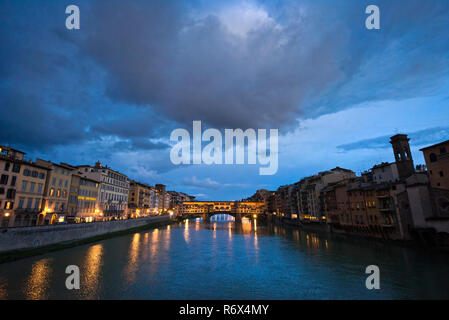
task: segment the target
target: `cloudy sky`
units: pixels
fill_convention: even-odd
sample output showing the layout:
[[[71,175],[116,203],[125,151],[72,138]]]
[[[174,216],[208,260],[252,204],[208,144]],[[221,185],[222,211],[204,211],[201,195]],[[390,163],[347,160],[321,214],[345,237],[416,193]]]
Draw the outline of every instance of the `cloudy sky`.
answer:
[[[274,189],[320,171],[339,166],[361,172],[380,162],[394,160],[387,138],[396,133],[410,134],[415,164],[424,163],[419,147],[449,139],[449,1],[371,0],[221,1],[207,0],[185,1],[98,1],[8,1],[0,0],[0,143],[23,149],[33,159],[37,157],[75,164],[92,164],[97,160],[142,182],[167,184],[168,188],[190,193],[201,199],[239,199],[249,196],[258,188]],[[192,129],[192,120],[202,120],[203,126],[220,129],[279,128],[279,170],[275,176],[259,176],[259,165],[195,165],[175,166],[170,161],[170,133],[176,128]],[[65,26],[65,7],[71,4],[79,5],[81,13],[81,30],[68,30]],[[365,29],[365,8],[370,4],[378,4],[381,14],[381,30]]]

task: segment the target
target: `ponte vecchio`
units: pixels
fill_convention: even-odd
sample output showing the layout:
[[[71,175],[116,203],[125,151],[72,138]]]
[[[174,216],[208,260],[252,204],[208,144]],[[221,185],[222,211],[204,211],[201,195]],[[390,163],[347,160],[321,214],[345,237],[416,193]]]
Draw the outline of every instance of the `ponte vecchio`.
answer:
[[[204,218],[205,220],[209,220],[212,215],[219,214],[227,214],[233,216],[237,221],[245,217],[256,218],[265,212],[265,206],[264,202],[238,201],[191,201],[187,202],[183,202],[179,209],[179,214],[184,215],[197,215]]]

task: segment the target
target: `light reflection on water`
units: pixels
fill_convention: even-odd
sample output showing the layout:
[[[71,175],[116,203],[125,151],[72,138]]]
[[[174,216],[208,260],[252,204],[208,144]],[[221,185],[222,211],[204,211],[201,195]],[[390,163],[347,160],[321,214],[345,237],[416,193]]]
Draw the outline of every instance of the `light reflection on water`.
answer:
[[[105,240],[94,244],[76,247],[10,263],[0,264],[0,299],[232,299],[390,299],[449,298],[449,279],[447,275],[448,255],[427,250],[403,248],[392,245],[349,239],[344,239],[282,226],[261,224],[256,220],[243,219],[242,223],[187,221],[178,224]],[[368,291],[364,286],[366,265],[378,264],[381,271],[381,291]],[[81,274],[81,290],[65,290],[65,269],[68,264],[79,265]]]
[[[135,282],[136,278],[136,272],[138,267],[140,251],[139,249],[140,247],[140,233],[137,233],[133,235],[133,236],[129,251],[128,257],[127,264],[126,268],[124,270],[124,274],[125,280],[127,283],[131,283]]]
[[[26,299],[33,300],[39,300],[46,299],[48,294],[47,290],[49,285],[50,276],[51,268],[50,263],[51,259],[47,258],[38,261],[33,264],[31,272],[26,283],[26,287],[24,288],[24,292],[26,296]]]
[[[102,264],[103,244],[97,244],[92,246],[87,249],[87,253],[85,257],[83,270],[86,271],[81,273],[82,279],[80,285],[84,288],[81,292],[81,299],[96,299],[99,291],[101,270]]]

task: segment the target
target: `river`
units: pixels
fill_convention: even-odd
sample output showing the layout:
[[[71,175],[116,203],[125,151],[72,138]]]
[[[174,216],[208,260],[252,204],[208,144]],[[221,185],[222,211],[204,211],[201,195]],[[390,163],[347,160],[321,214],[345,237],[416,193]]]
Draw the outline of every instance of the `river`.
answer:
[[[449,254],[416,248],[405,248],[394,245],[303,231],[296,228],[262,224],[248,221],[242,223],[228,222],[205,223],[198,219],[140,232],[8,263],[0,264],[0,299],[431,299],[449,299]],[[366,277],[365,270],[368,265],[377,265],[380,269],[380,290],[368,290],[365,285]],[[77,265],[80,270],[80,290],[68,290],[65,286],[67,265]]]

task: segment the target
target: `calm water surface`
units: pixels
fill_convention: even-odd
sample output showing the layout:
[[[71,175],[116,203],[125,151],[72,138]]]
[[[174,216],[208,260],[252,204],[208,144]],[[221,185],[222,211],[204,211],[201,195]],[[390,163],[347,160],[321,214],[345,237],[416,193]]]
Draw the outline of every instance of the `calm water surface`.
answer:
[[[449,255],[420,249],[401,248],[397,246],[351,239],[342,239],[286,227],[259,225],[248,221],[238,225],[233,222],[220,222],[207,224],[199,221],[192,221],[110,239],[100,242],[64,250],[0,265],[0,299],[388,299],[449,298]],[[370,290],[365,289],[365,267],[372,264],[379,265],[381,273],[381,290]],[[70,290],[65,289],[66,266],[71,264],[79,266],[81,274],[81,290]]]

